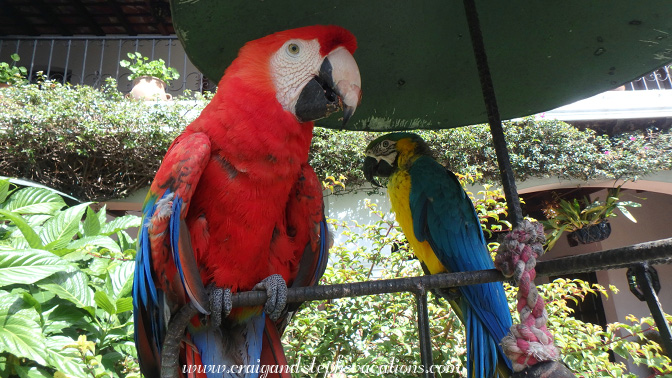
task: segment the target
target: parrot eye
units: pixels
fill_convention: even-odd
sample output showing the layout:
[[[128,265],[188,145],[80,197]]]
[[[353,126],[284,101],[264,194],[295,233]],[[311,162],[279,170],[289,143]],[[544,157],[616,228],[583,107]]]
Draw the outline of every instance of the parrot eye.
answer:
[[[294,43],[292,43],[288,45],[287,49],[289,53],[293,55],[297,55],[300,51],[300,47],[296,44]]]
[[[382,147],[385,148],[389,147],[390,143],[390,142],[386,140],[382,142]]]

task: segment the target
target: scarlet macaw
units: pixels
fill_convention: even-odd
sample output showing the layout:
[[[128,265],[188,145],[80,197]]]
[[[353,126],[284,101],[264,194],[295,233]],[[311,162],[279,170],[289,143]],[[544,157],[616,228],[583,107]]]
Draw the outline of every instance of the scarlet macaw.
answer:
[[[392,133],[377,138],[367,146],[364,168],[365,177],[373,184],[379,186],[374,176],[389,177],[387,189],[393,212],[415,254],[421,262],[427,274],[481,270],[494,268],[474,206],[453,173],[443,167],[431,157],[431,152],[427,144],[418,135],[410,133]],[[497,369],[504,377],[510,373],[511,363],[504,355],[499,343],[513,324],[502,284],[498,282],[459,287],[460,298],[451,301],[451,305],[465,325],[467,336],[468,377],[494,377]]]
[[[245,44],[222,78],[212,101],[171,145],[155,177],[143,206],[143,225],[140,231],[133,292],[134,296],[135,338],[142,372],[147,377],[159,377],[161,348],[170,319],[185,303],[191,302],[202,314],[191,322],[182,343],[179,370],[199,365],[217,367],[221,372],[208,377],[256,377],[260,364],[286,364],[278,330],[287,316],[283,294],[287,286],[315,285],[325,269],[328,239],[320,183],[307,161],[314,121],[343,108],[345,124],[360,102],[361,78],[353,54],[357,42],[350,32],[338,26],[311,26],[276,33]],[[231,309],[229,293],[254,289],[267,289],[270,299],[264,308],[236,308],[222,320],[218,315],[222,308]],[[225,365],[242,371],[221,375]]]

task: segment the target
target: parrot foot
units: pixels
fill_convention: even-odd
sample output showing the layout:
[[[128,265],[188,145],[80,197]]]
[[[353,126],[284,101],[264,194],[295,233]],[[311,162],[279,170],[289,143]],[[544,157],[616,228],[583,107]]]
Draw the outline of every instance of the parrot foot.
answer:
[[[274,322],[278,320],[284,311],[287,301],[287,286],[285,281],[280,274],[273,274],[254,286],[253,290],[265,290],[267,295],[267,301],[264,307],[264,310],[269,317]]]
[[[459,289],[455,288],[436,288],[438,289],[433,289],[432,292],[437,296],[449,301],[454,301],[458,300],[461,296]]]
[[[210,318],[212,326],[217,328],[222,324],[222,319],[228,316],[232,309],[232,297],[231,290],[227,288],[225,289],[217,287],[212,287],[209,294],[210,306]]]

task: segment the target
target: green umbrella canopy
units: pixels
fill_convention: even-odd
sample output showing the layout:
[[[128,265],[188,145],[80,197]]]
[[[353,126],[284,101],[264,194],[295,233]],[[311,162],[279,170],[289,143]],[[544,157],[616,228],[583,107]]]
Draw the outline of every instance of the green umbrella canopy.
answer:
[[[486,113],[462,1],[418,1],[296,0],[292,1],[254,0],[171,0],[173,23],[190,59],[209,78],[217,82],[244,42],[281,30],[316,24],[337,24],[349,29],[357,37],[359,48],[355,54],[362,76],[362,103],[348,125],[347,129],[384,131],[425,128],[440,129],[487,122]],[[505,1],[476,1],[485,46],[501,116],[506,119],[542,112],[579,100],[623,84],[672,61],[672,0],[656,0],[641,2],[626,0]],[[337,116],[316,122],[319,127],[342,128]]]

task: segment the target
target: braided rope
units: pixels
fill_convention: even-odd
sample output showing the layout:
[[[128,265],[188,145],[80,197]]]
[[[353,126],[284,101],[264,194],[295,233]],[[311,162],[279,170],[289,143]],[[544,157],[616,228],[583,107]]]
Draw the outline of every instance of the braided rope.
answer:
[[[559,359],[559,351],[554,344],[554,339],[546,326],[548,316],[545,307],[545,303],[534,284],[536,259],[543,253],[543,245],[545,238],[542,224],[525,220],[515,229],[500,240],[500,246],[495,261],[496,267],[507,277],[513,277],[519,288],[517,296],[517,309],[520,314],[521,323],[512,325],[509,333],[502,339],[501,344],[505,354],[512,361],[514,371],[518,372],[541,361],[550,361]]]

